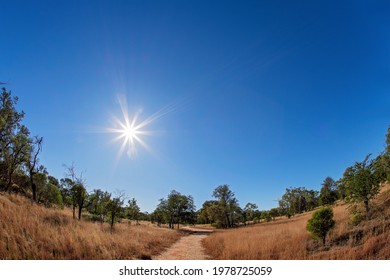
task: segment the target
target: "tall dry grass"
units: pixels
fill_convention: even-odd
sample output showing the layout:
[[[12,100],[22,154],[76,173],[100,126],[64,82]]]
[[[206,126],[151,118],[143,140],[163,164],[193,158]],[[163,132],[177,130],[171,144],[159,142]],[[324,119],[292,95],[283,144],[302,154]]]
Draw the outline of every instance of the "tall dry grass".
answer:
[[[334,208],[334,218],[336,222],[335,228],[328,234],[326,247],[319,242],[312,240],[306,229],[307,220],[311,217],[313,212],[304,213],[290,219],[282,218],[276,221],[262,224],[215,232],[204,240],[204,245],[207,253],[215,259],[238,259],[242,260],[257,259],[283,259],[287,260],[320,259],[390,259],[390,195],[389,184],[383,188],[378,198],[374,202],[372,219],[367,222],[364,218],[359,225],[352,225],[348,205],[340,202]]]
[[[147,258],[159,253],[180,238],[180,233],[168,229],[147,225],[131,226],[126,223],[116,225],[112,233],[108,225],[86,221],[73,221],[70,210],[48,209],[32,203],[24,197],[12,195],[0,195],[0,259],[88,259],[130,259]]]

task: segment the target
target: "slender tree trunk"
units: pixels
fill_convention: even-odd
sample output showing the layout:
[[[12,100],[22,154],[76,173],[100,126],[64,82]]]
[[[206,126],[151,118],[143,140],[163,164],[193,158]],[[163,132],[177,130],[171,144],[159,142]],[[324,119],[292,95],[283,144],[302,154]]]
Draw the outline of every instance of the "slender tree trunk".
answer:
[[[111,216],[111,221],[110,225],[111,229],[111,234],[113,231],[113,230],[115,219],[115,213],[112,213]]]
[[[82,205],[80,205],[78,209],[78,220],[81,220],[82,209],[83,209]]]
[[[6,191],[11,192],[12,184],[12,178],[13,172],[9,173],[6,186]]]
[[[37,202],[37,188],[35,183],[31,182],[32,191],[33,197],[33,201],[36,202]]]
[[[370,212],[369,205],[369,201],[370,200],[366,199],[364,200],[364,204],[366,212],[366,215],[367,221],[370,217]]]

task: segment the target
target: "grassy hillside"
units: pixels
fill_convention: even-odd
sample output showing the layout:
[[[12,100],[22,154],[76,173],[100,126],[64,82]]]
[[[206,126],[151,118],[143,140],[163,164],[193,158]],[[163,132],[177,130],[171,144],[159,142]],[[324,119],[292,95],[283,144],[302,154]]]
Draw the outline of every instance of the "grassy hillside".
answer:
[[[76,221],[72,219],[71,211],[67,209],[63,210],[50,209],[34,204],[29,200],[21,196],[0,194],[0,259],[129,259],[134,259],[148,257],[160,252],[180,238],[180,234],[175,231],[150,225],[131,226],[125,223],[116,225],[113,233],[111,233],[108,225],[86,221]]]
[[[312,259],[390,259],[390,185],[385,185],[380,194],[373,204],[372,219],[367,221],[363,217],[361,222],[357,224],[356,217],[353,224],[350,212],[350,205],[340,202],[333,208],[336,225],[327,238],[327,246],[322,246],[319,242],[312,240],[306,229],[307,220],[312,216],[313,212],[304,213],[290,219],[282,218],[273,222],[229,230],[216,232],[205,239],[204,243],[207,252],[215,259]]]

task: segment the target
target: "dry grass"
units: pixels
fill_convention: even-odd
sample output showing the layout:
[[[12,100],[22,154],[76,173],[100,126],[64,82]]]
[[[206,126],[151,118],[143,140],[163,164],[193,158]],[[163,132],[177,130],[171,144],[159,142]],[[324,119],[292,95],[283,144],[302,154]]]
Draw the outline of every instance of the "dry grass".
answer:
[[[340,202],[334,208],[334,218],[337,226],[328,234],[328,241],[325,247],[316,241],[312,240],[306,229],[307,220],[311,217],[313,212],[304,213],[289,219],[283,218],[276,221],[257,225],[222,231],[218,231],[206,238],[203,243],[207,253],[215,259],[283,259],[287,260],[320,259],[390,259],[390,186],[386,185],[374,203],[374,210],[370,221],[363,220],[358,226],[352,226],[347,205]]]
[[[116,225],[112,234],[107,224],[103,224],[86,221],[73,221],[70,210],[47,209],[41,206],[33,204],[25,198],[20,196],[0,195],[0,259],[88,259],[130,259],[147,258],[159,253],[179,239],[181,235],[175,231],[146,224],[135,226],[124,223]]]

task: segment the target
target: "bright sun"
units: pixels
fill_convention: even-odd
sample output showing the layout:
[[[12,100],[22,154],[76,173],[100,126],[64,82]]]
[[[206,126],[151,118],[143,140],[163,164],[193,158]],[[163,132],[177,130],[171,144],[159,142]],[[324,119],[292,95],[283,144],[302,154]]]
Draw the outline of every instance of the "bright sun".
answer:
[[[125,96],[120,96],[118,97],[120,108],[121,106],[122,118],[120,119],[114,116],[114,127],[104,129],[106,133],[110,133],[117,134],[113,141],[122,141],[118,155],[120,158],[126,150],[127,157],[134,158],[137,154],[137,146],[141,145],[145,149],[150,151],[149,147],[142,138],[143,136],[152,135],[153,132],[145,129],[155,121],[160,118],[164,115],[174,110],[174,106],[170,106],[166,107],[159,111],[153,114],[140,122],[139,117],[143,110],[138,110],[130,117],[128,110],[127,102]]]

